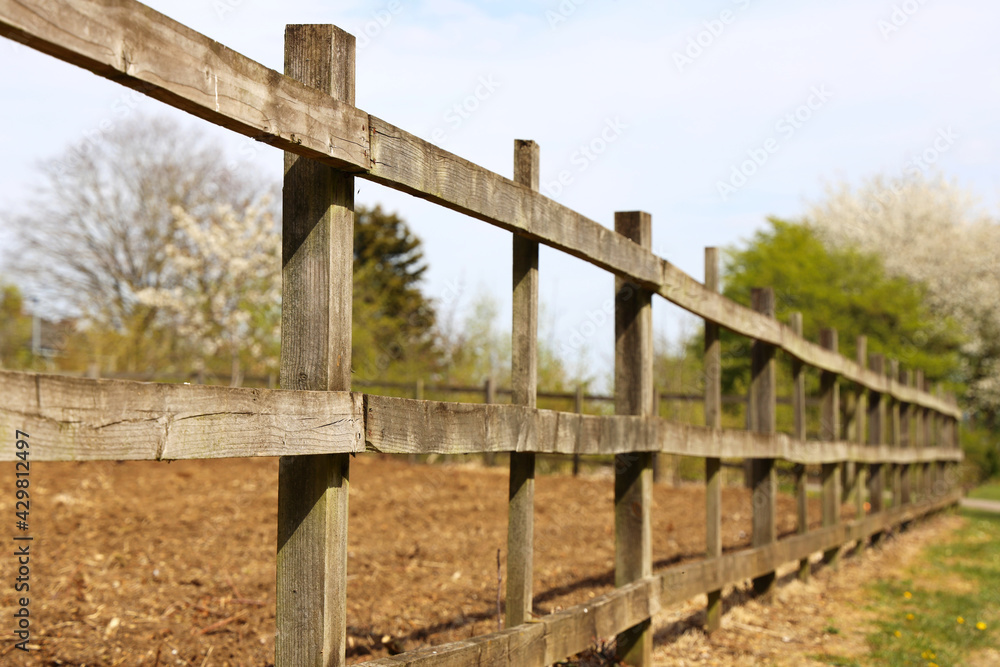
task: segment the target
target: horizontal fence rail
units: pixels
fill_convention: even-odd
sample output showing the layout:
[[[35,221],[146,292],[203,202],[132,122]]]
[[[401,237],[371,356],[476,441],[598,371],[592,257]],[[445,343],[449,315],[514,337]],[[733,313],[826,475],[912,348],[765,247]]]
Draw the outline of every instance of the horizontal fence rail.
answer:
[[[771,594],[779,565],[798,561],[800,579],[809,577],[809,557],[821,551],[824,563],[835,567],[842,546],[879,540],[896,527],[957,502],[947,474],[963,456],[958,444],[959,407],[952,398],[928,392],[922,375],[867,352],[866,339],[858,338],[856,361],[839,355],[836,330],[823,330],[820,344],[804,339],[800,314],[788,325],[775,320],[773,292],[755,288],[750,309],[719,294],[717,252],[708,249],[704,285],[651,252],[651,215],[640,211],[618,212],[610,229],[538,193],[538,144],[516,141],[514,180],[489,171],[355,107],[354,38],[333,26],[287,26],[284,75],[268,68],[133,0],[0,0],[0,34],[285,152],[281,391],[91,379],[0,371],[0,428],[28,430],[46,445],[31,452],[34,460],[157,460],[279,456],[275,663],[280,666],[345,664],[349,454],[368,450],[390,454],[510,454],[507,630],[374,661],[373,665],[545,665],[585,650],[598,638],[616,637],[619,657],[634,665],[651,665],[652,618],[663,606],[708,593],[707,629],[719,628],[722,587],[751,580],[758,594]],[[350,392],[353,198],[355,176],[380,183],[512,232],[514,318],[511,404],[496,404],[496,386],[456,388],[485,394],[485,405],[439,401],[405,398]],[[531,619],[535,454],[615,455],[615,591],[569,609]],[[537,389],[538,244],[565,252],[615,274],[615,396],[558,395]],[[652,457],[661,453],[706,458],[706,557],[700,561],[651,570]],[[705,427],[681,424],[659,417],[653,370],[651,309],[654,294],[705,320]],[[721,464],[731,458],[746,459],[753,500],[753,548],[732,553],[721,552]],[[721,396],[719,327],[752,339],[751,385],[747,398]],[[778,540],[776,527],[778,460],[796,463],[798,534]],[[776,350],[793,358],[795,433],[776,433]],[[808,531],[805,467],[821,469],[823,527]],[[723,402],[746,402],[747,430],[722,429],[720,415]],[[537,409],[538,397],[575,398],[576,412]],[[806,440],[806,405],[820,405],[820,440]],[[613,400],[615,415],[582,415],[582,400]],[[820,370],[820,397],[805,396],[805,366]],[[854,496],[856,519],[841,520],[842,491]],[[10,438],[0,441],[0,461],[17,460]],[[852,410],[841,410],[841,389],[852,397]],[[660,394],[660,399],[693,400],[689,394]]]
[[[522,452],[593,455],[625,454],[645,451],[701,457],[734,458],[779,458],[807,465],[843,461],[901,463],[962,460],[962,452],[952,446],[907,448],[838,441],[798,440],[786,434],[765,434],[733,429],[717,429],[681,424],[657,417],[587,415],[501,404],[477,404],[429,401],[344,392],[295,391],[149,383],[121,380],[96,380],[0,370],[0,426],[38,432],[47,446],[31,455],[36,460],[166,460],[328,454],[367,451],[397,454],[473,454],[493,452]],[[10,442],[1,442],[0,461],[16,461],[16,450]]]

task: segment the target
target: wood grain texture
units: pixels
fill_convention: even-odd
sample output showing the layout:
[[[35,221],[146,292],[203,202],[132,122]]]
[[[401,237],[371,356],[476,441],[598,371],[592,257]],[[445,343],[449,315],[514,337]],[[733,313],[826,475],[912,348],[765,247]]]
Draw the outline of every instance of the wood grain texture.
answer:
[[[365,394],[365,437],[369,451],[403,454],[452,454],[512,451],[548,454],[626,454],[635,452],[654,451],[687,456],[723,458],[777,458],[808,464],[853,460],[865,463],[881,461],[914,462],[937,459],[961,461],[961,451],[932,448],[902,450],[841,441],[826,443],[799,441],[786,434],[761,434],[742,430],[718,429],[676,423],[663,418],[587,415],[498,404],[490,405],[428,401]]]
[[[369,167],[368,116],[351,103],[344,103],[266,67],[133,0],[94,0],[30,1],[0,0],[0,34],[209,121],[253,139],[346,169],[359,170]]]
[[[722,405],[721,382],[721,344],[719,324],[705,319],[704,363],[705,393],[704,401],[705,425],[711,429],[721,429]],[[706,554],[709,559],[722,556],[722,488],[721,459],[716,457],[705,457],[706,481]],[[722,610],[722,589],[707,591],[706,631],[713,632],[721,628]],[[719,276],[719,255],[717,247],[707,247],[705,251],[705,288],[711,292],[718,292],[720,287]]]
[[[820,440],[833,441],[840,435],[840,390],[838,376],[828,371],[822,371],[820,377],[821,419]],[[836,525],[840,520],[841,497],[841,475],[842,463],[823,463],[821,470],[822,492],[822,526],[827,527]],[[837,330],[824,327],[820,332],[820,343],[825,349],[836,352],[839,348]],[[824,553],[824,562],[833,566],[837,566],[840,552],[839,548],[832,548]]]
[[[680,424],[661,418],[586,415],[499,404],[487,405],[427,401],[371,395],[146,383],[120,380],[96,380],[0,370],[0,422],[14,428],[27,424],[46,437],[47,445],[32,453],[39,460],[126,460],[187,459],[377,451],[402,454],[440,453],[445,454],[511,451],[569,454],[624,454],[651,450],[678,455],[723,458],[770,457],[811,464],[844,460],[919,463],[935,460],[962,461],[961,449],[931,447],[896,449],[845,442],[823,443],[798,441],[784,434],[769,436],[738,430],[727,430]],[[13,460],[14,449],[0,442],[0,460]]]
[[[860,385],[856,385],[855,392],[855,430],[856,442],[860,445],[865,445],[868,441],[868,424],[867,420],[868,402],[868,394],[866,388]],[[867,484],[867,466],[854,462],[853,491],[856,517],[863,517],[866,512],[865,508]],[[856,359],[859,366],[867,369],[868,358],[867,347],[867,336],[859,335],[856,339]]]
[[[615,278],[615,411],[617,415],[635,415],[651,421],[654,399],[652,317],[651,292],[622,278]],[[652,454],[648,451],[615,456],[615,585],[622,586],[652,575],[652,549],[651,518],[652,496]],[[628,664],[644,667],[652,664],[652,623],[647,619],[618,634],[616,649],[618,658]],[[615,213],[615,231],[646,250],[651,247],[651,216],[643,211]]]
[[[913,421],[911,417],[913,412],[911,404],[903,402],[899,407],[899,447],[905,450],[910,448],[912,444],[912,434]],[[909,504],[912,500],[913,474],[913,467],[909,464],[904,464],[901,469],[900,478],[900,504]],[[912,376],[908,370],[899,368],[899,383],[909,386],[912,380]]]
[[[800,360],[792,358],[792,371],[793,393],[792,397],[793,417],[793,436],[800,441],[805,441],[807,432],[806,423],[806,403],[805,366]],[[807,467],[803,464],[797,464],[794,470],[796,490],[797,530],[799,534],[807,533],[809,528],[808,503],[808,482]],[[803,582],[808,581],[811,573],[811,564],[807,557],[800,561],[798,577]],[[803,320],[802,313],[796,312],[791,315],[790,326],[797,335],[802,335],[803,327]]]
[[[346,392],[326,393],[148,383],[117,380],[98,380],[0,370],[0,427],[24,430],[32,434],[32,459],[40,461],[75,460],[161,460],[222,458],[364,451],[362,396]],[[14,442],[0,441],[0,460],[15,460]]]
[[[752,432],[770,436],[776,432],[776,383],[775,346],[761,340],[754,340],[751,349],[751,379],[748,411],[749,415],[749,427]],[[752,543],[754,547],[762,547],[777,540],[777,518],[776,513],[777,491],[777,477],[774,458],[754,458],[751,463],[752,515],[753,520]],[[772,288],[754,288],[751,292],[752,304],[755,312],[772,319],[775,313],[774,294]],[[753,586],[757,595],[768,595],[773,591],[775,572],[768,572],[754,579]]]
[[[900,401],[890,398],[887,405],[888,423],[887,436],[889,446],[894,447],[899,447],[901,438],[901,408]],[[889,464],[888,478],[890,483],[892,498],[892,507],[899,507],[902,503],[902,466],[898,464]],[[899,367],[898,360],[890,359],[887,371],[890,377],[899,379]]]
[[[886,404],[883,394],[876,391],[869,391],[868,400],[868,419],[869,427],[868,440],[870,445],[881,445],[885,442]],[[883,491],[884,487],[884,469],[881,463],[872,463],[869,467],[868,472],[869,500],[871,513],[882,512],[884,505]],[[872,371],[880,375],[884,374],[884,357],[879,354],[870,354],[869,359],[869,365]]]
[[[283,191],[282,260],[282,328],[280,382],[282,387],[330,391],[349,390],[351,383],[353,272],[354,177],[322,163],[286,152]],[[333,667],[346,664],[346,636],[347,542],[350,457],[346,454],[281,458],[278,464],[278,538],[276,568],[276,625],[275,662],[277,667]],[[353,107],[355,90],[355,37],[331,25],[288,25],[285,32],[285,74],[322,93]]]
[[[533,538],[535,453],[514,451],[510,457],[507,560],[506,623],[509,628],[529,620],[532,609],[533,571]],[[539,284],[538,265],[539,247],[537,242],[514,234],[513,240],[512,390],[512,403],[534,409],[537,395],[537,366],[538,292]],[[537,190],[539,181],[539,146],[533,141],[517,140],[514,147],[514,175],[517,182]]]

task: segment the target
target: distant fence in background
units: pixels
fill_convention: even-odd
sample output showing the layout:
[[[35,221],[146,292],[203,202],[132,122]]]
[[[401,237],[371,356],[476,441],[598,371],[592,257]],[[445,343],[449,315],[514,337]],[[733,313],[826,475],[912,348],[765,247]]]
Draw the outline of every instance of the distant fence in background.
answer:
[[[161,100],[207,121],[286,150],[283,207],[283,315],[280,390],[174,385],[0,372],[0,425],[31,432],[33,461],[213,458],[279,455],[276,662],[280,667],[345,664],[349,455],[355,452],[467,454],[510,453],[509,530],[507,553],[506,630],[367,663],[374,665],[549,665],[588,648],[598,638],[617,636],[617,652],[630,665],[651,665],[652,617],[664,606],[707,592],[709,630],[719,626],[722,587],[751,579],[758,594],[772,591],[778,565],[799,561],[805,578],[809,556],[821,551],[826,563],[835,563],[843,546],[879,538],[894,527],[957,502],[952,467],[963,458],[956,439],[960,412],[953,399],[930,393],[919,376],[860,349],[857,363],[838,354],[836,332],[824,331],[819,345],[803,339],[801,316],[786,325],[775,320],[773,293],[756,289],[749,309],[718,294],[718,257],[707,250],[705,285],[652,253],[651,216],[642,212],[615,213],[615,232],[539,194],[539,147],[532,141],[514,142],[514,181],[459,158],[354,106],[354,38],[333,26],[287,26],[283,76],[132,0],[0,1],[0,34]],[[363,178],[417,196],[513,233],[513,339],[511,404],[473,404],[351,393],[351,338],[353,202],[354,178]],[[535,454],[615,455],[615,590],[578,606],[532,620]],[[537,409],[538,248],[541,242],[616,274],[614,416]],[[703,457],[707,476],[707,558],[653,572],[651,555],[652,463],[654,453]],[[655,416],[651,301],[657,294],[706,321],[704,427]],[[751,461],[753,548],[722,555],[720,461],[733,458]],[[753,339],[746,429],[721,429],[719,327]],[[776,540],[776,462],[779,458],[798,465],[799,535]],[[776,356],[780,349],[794,364],[794,433],[776,433]],[[818,466],[822,481],[823,526],[808,532],[804,503],[806,466]],[[820,371],[820,440],[806,440],[806,368]],[[849,475],[858,511],[853,521],[842,521],[840,475]],[[858,406],[842,421],[841,382]],[[14,438],[0,440],[0,460],[15,460]]]

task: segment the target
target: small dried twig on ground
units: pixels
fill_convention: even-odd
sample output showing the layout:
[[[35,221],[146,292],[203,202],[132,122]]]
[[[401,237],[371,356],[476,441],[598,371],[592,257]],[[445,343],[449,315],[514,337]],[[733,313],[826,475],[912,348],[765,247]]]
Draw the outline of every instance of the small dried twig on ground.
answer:
[[[234,615],[217,622],[198,631],[196,634],[201,635],[207,634],[219,629],[232,622],[246,616],[248,612],[245,610]]]

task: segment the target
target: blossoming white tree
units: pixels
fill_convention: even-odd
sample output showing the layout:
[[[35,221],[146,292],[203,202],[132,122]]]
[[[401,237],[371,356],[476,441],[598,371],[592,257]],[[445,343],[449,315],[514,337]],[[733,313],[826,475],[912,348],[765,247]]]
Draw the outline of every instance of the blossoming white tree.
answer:
[[[277,367],[280,336],[281,274],[280,269],[281,238],[269,209],[266,197],[238,213],[227,205],[220,205],[208,219],[197,220],[181,207],[173,207],[172,212],[177,229],[174,239],[163,248],[172,274],[171,287],[146,288],[137,293],[140,302],[157,308],[160,314],[192,348],[201,367],[205,358],[228,353],[232,361],[232,385],[239,386],[241,373],[241,356],[246,362],[272,370]]]
[[[965,360],[960,379],[967,384],[970,407],[992,422],[1000,417],[1000,274],[997,267],[1000,256],[1000,226],[986,216],[972,195],[954,183],[938,178],[914,177],[898,180],[875,176],[857,187],[841,184],[829,188],[826,199],[811,206],[807,217],[826,241],[836,246],[855,246],[881,255],[889,274],[905,277],[925,286],[927,302],[933,311],[958,323],[966,336],[962,351]]]

